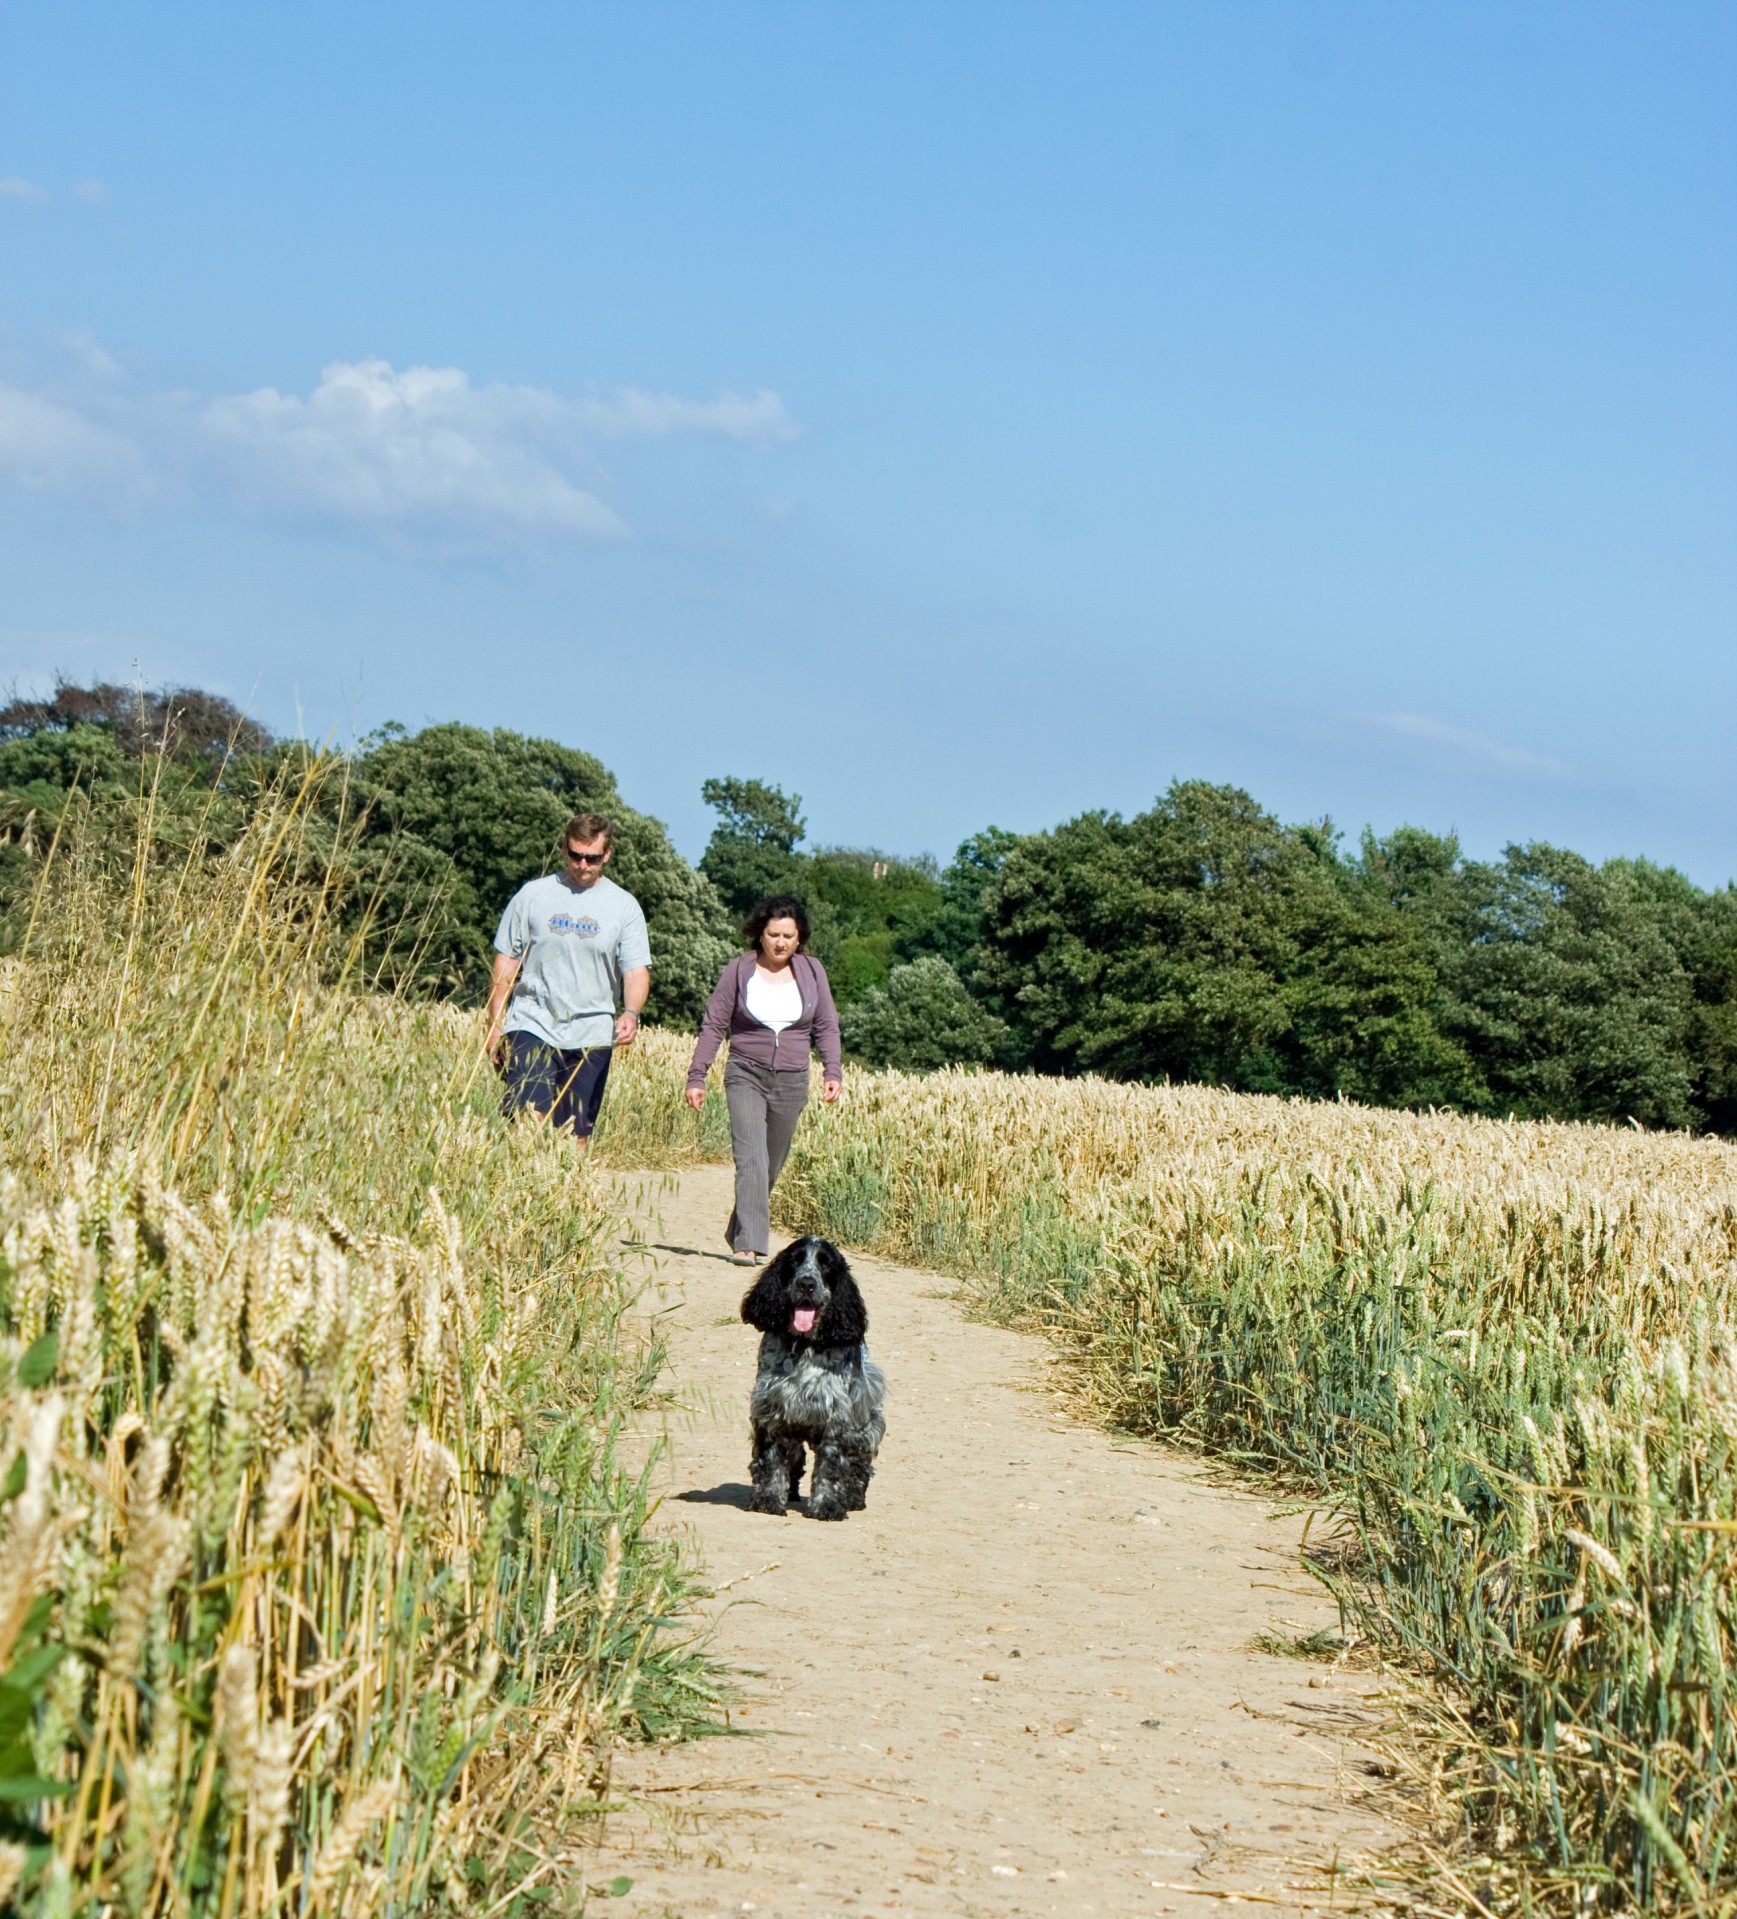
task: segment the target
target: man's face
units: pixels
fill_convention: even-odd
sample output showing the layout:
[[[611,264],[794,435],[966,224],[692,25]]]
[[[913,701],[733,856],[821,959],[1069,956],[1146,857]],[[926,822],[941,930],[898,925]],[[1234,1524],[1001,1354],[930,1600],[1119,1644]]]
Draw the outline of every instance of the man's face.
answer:
[[[601,835],[591,840],[570,840],[566,846],[566,872],[569,882],[581,889],[588,889],[595,884],[613,854],[607,836]]]

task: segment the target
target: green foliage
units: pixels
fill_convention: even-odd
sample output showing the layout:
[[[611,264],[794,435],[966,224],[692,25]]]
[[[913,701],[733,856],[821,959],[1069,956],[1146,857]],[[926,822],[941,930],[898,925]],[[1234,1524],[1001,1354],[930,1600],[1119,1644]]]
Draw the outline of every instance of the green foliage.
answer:
[[[62,679],[46,699],[15,696],[0,711],[0,741],[97,730],[109,735],[126,761],[159,754],[178,763],[197,765],[213,776],[230,760],[266,754],[274,743],[270,733],[223,697],[185,686],[152,690],[98,682],[83,688]]]
[[[884,987],[875,987],[842,1014],[841,1025],[845,1047],[867,1064],[921,1072],[954,1065],[986,1065],[996,1058],[1006,1038],[1006,1027],[974,1001],[950,963],[936,953],[893,968]]]
[[[1474,934],[1443,970],[1458,999],[1455,1021],[1482,1070],[1493,1106],[1529,1117],[1634,1118],[1642,1123],[1682,1126],[1692,1119],[1691,1077],[1685,1052],[1691,997],[1688,980],[1663,926],[1631,872],[1616,864],[1600,870],[1574,854],[1540,844],[1509,848],[1502,863],[1464,868],[1461,882],[1473,904]]]
[[[1667,939],[1683,973],[1688,996],[1684,1053],[1690,1085],[1690,1105],[1712,1130],[1737,1134],[1737,886],[1704,893],[1678,872],[1643,861],[1612,861],[1601,871],[1631,888],[1633,910],[1654,920]]]
[[[1466,862],[1455,842],[1406,828],[1385,842],[1366,836],[1357,868],[1363,884],[1391,904],[1428,952],[1436,983],[1432,1006],[1438,1027],[1465,1057],[1471,1070],[1453,1102],[1493,1113],[1730,1127],[1730,1040],[1737,1028],[1737,895],[1704,894],[1676,872],[1618,859],[1597,868],[1578,856],[1543,844],[1509,848],[1499,863]]]
[[[700,862],[700,869],[716,890],[728,911],[739,920],[761,899],[782,892],[802,892],[803,864],[794,851],[806,834],[799,795],[787,795],[778,787],[755,779],[709,778],[702,784],[702,797],[720,816]]]
[[[813,925],[813,949],[826,966],[840,1006],[852,1003],[886,982],[899,954],[900,928],[918,924],[940,904],[941,890],[932,862],[903,860],[872,850],[822,848],[806,864],[808,899]]]
[[[1466,862],[1456,842],[1408,827],[1345,858],[1330,827],[1286,827],[1238,790],[1187,781],[1130,821],[1097,812],[996,848],[996,865],[982,885],[979,943],[959,967],[975,994],[1011,1028],[1004,1062],[1044,1071],[1207,1082],[1248,1090],[1569,1119],[1632,1119],[1644,1125],[1732,1124],[1737,1118],[1737,893],[1703,894],[1674,872],[1618,860],[1601,867],[1544,844],[1510,848],[1499,863]]]
[[[18,715],[29,707],[16,701],[0,715],[0,952],[13,951],[22,933],[35,880],[57,834],[95,816],[110,847],[116,872],[125,872],[141,830],[157,849],[175,858],[197,844],[214,849],[232,843],[241,830],[263,778],[269,779],[285,749],[212,760],[204,751],[185,743],[179,752],[132,757],[127,735],[99,722],[82,718],[29,731]]]
[[[1260,1091],[1303,1091],[1399,1103],[1440,1097],[1461,1063],[1430,1020],[1427,1001],[1433,981],[1427,955],[1394,915],[1350,884],[1328,832],[1291,832],[1237,789],[1179,782],[1153,809],[1129,822],[1095,813],[1013,844],[985,886],[984,947],[973,977],[1014,1028],[1013,1059],[1045,1071],[1090,1069],[1125,1078],[1195,1080]]]
[[[964,977],[977,958],[984,932],[985,894],[1021,837],[1002,828],[988,827],[962,842],[951,864],[940,875],[938,892],[910,903],[893,916],[894,953],[901,960],[913,960],[930,953],[939,954]]]

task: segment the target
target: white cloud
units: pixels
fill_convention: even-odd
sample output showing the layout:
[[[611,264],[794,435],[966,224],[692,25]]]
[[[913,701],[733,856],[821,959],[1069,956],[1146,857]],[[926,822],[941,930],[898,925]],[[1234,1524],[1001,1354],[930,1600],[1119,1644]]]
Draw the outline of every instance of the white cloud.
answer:
[[[542,388],[498,383],[474,386],[460,368],[411,367],[399,372],[381,358],[333,363],[306,397],[269,387],[205,400],[180,393],[135,398],[114,386],[120,364],[85,330],[59,337],[82,376],[75,392],[0,387],[0,483],[68,491],[122,472],[137,486],[150,469],[198,488],[216,481],[258,506],[444,535],[465,542],[513,537],[611,540],[629,530],[607,499],[595,449],[628,437],[711,436],[759,446],[789,441],[798,431],[775,392],[701,400],[629,389],[612,396],[569,399]]]
[[[619,537],[626,530],[615,512],[544,453],[536,441],[559,424],[560,401],[535,389],[494,386],[475,389],[458,369],[411,368],[399,374],[382,360],[330,365],[307,400],[269,388],[212,401],[200,416],[206,438],[258,492],[304,506],[373,522],[442,520],[597,538]]]
[[[98,204],[106,202],[109,197],[109,191],[105,183],[96,179],[84,179],[75,186],[74,191],[79,198],[89,203]]]
[[[8,199],[20,202],[40,202],[47,198],[46,190],[33,182],[18,175],[0,176],[0,199]]]
[[[1466,757],[1520,771],[1548,774],[1555,777],[1572,776],[1574,769],[1560,761],[1430,717],[1406,713],[1384,713],[1364,716],[1368,723],[1405,736],[1426,740]]]
[[[0,384],[0,483],[31,492],[71,493],[95,490],[138,494],[149,485],[148,462],[138,445],[125,434],[70,405],[17,387]]]
[[[711,434],[751,444],[785,442],[798,437],[799,430],[790,420],[779,396],[763,388],[751,397],[727,394],[714,401],[696,402],[665,394],[652,394],[628,388],[611,400],[584,402],[579,411],[586,424],[603,433],[652,436],[680,432]]]

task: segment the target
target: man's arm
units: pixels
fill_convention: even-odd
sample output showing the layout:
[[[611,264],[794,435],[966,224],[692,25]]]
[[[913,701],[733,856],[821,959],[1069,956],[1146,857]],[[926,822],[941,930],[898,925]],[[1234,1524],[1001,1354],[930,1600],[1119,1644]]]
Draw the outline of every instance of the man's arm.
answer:
[[[496,953],[493,964],[484,1050],[492,1059],[497,1054],[502,1038],[501,1027],[509,997],[521,967],[521,960],[509,954]],[[642,990],[641,1003],[646,995]]]
[[[626,969],[622,974],[623,1014],[616,1020],[615,1041],[620,1046],[630,1045],[638,1030],[640,1014],[649,995],[651,975],[649,966],[642,965]]]

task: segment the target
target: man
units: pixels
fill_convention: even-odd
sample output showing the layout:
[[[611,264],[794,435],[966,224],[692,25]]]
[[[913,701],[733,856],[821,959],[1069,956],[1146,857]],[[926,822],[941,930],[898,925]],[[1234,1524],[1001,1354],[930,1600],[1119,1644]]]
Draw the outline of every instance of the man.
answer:
[[[650,952],[644,915],[637,901],[602,871],[612,857],[610,821],[597,813],[584,812],[569,820],[564,835],[565,870],[527,882],[509,903],[497,930],[485,1049],[503,1070],[507,1086],[502,1109],[510,1116],[528,1108],[556,1128],[570,1130],[583,1151],[597,1121],[614,1046],[631,1045],[650,986]],[[618,992],[624,1009],[615,1014]]]

